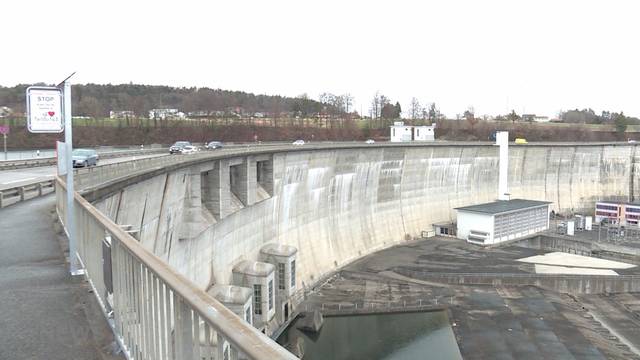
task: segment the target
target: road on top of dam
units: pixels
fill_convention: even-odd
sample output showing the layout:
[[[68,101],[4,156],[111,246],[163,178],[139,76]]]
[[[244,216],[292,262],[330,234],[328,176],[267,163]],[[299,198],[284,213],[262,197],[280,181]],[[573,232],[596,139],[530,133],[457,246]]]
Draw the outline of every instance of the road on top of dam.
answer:
[[[56,166],[45,166],[43,167],[35,167],[0,171],[0,189],[5,188],[9,188],[23,182],[35,182],[48,179],[52,177],[56,174],[57,170]],[[122,162],[131,161],[139,159],[164,156],[170,156],[166,154],[152,154],[154,155],[131,156],[99,160],[98,165],[104,165]]]

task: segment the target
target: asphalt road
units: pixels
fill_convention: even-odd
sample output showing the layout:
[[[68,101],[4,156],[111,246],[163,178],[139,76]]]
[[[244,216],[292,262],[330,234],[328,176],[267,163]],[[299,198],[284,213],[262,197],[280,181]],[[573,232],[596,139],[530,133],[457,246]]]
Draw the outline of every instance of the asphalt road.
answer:
[[[48,166],[46,167],[36,167],[12,170],[0,171],[0,187],[8,187],[15,183],[26,181],[32,181],[43,180],[56,174],[56,166]],[[99,161],[98,165],[104,165],[113,163],[129,161],[137,159],[162,156],[167,154],[153,154],[155,155],[135,156],[122,157],[100,160]]]

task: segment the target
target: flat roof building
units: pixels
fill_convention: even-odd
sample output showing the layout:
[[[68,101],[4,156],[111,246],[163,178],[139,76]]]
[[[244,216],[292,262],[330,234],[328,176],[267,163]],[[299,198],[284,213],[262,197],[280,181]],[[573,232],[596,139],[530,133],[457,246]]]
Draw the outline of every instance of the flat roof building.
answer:
[[[457,212],[457,236],[469,242],[484,245],[491,245],[510,240],[514,240],[549,228],[549,206],[550,202],[518,199],[500,200],[488,203],[456,208]]]
[[[612,201],[598,201],[595,205],[595,219],[596,223],[601,223],[604,219],[611,224],[628,225],[638,225],[640,218],[640,204],[636,203],[624,203]]]

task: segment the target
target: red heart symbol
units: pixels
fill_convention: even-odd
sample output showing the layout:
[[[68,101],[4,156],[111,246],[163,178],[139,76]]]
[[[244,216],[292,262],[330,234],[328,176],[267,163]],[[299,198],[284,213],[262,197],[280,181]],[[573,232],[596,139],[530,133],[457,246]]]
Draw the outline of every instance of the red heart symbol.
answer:
[[[51,111],[49,111],[48,114],[50,116],[54,116],[55,114],[55,112]]]

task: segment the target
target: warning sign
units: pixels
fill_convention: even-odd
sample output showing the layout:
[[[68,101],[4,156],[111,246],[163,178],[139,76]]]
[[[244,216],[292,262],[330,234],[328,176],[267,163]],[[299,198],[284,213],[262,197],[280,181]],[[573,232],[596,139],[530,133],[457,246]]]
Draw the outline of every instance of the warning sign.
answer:
[[[62,110],[62,101],[63,99],[61,90],[55,87],[29,87],[27,90],[27,110],[28,128],[30,132],[37,133],[58,133],[64,131],[64,124]]]

